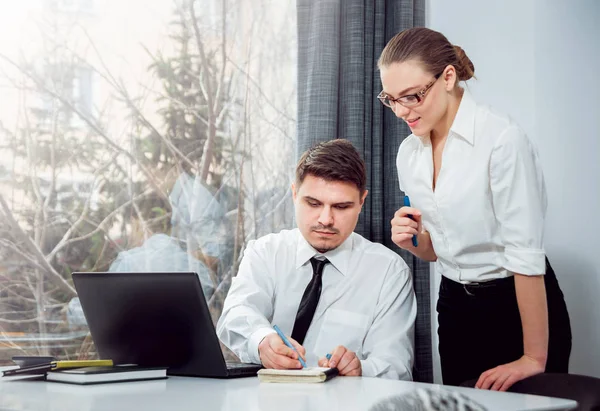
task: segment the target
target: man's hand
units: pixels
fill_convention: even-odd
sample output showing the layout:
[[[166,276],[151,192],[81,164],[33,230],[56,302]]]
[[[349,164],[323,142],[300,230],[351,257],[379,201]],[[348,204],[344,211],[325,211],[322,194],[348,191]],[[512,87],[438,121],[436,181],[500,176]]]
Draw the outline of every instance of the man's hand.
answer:
[[[545,365],[530,357],[524,356],[515,361],[495,367],[482,373],[475,386],[476,388],[485,389],[489,389],[497,391],[505,391],[516,382],[534,375],[542,373],[545,369]]]
[[[293,350],[285,345],[280,337],[275,333],[266,336],[260,343],[258,347],[261,362],[265,368],[282,369],[297,369],[302,368],[302,366],[298,359],[298,354]],[[304,360],[305,356],[305,349],[289,336],[288,339],[302,357]]]
[[[339,375],[346,376],[362,376],[362,368],[361,363],[355,353],[342,346],[338,346],[332,353],[331,357],[328,361],[327,358],[321,358],[318,363],[320,367],[338,368],[339,372]]]

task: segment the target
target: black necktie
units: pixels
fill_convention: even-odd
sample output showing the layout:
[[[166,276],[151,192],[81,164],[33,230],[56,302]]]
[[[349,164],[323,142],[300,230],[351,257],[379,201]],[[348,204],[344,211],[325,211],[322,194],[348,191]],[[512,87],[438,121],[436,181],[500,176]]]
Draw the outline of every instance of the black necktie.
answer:
[[[322,288],[322,274],[324,266],[329,262],[327,259],[319,260],[314,257],[310,259],[313,269],[313,275],[312,279],[308,284],[305,290],[300,303],[296,317],[291,337],[300,344],[303,344],[303,342],[316,310],[319,300]]]

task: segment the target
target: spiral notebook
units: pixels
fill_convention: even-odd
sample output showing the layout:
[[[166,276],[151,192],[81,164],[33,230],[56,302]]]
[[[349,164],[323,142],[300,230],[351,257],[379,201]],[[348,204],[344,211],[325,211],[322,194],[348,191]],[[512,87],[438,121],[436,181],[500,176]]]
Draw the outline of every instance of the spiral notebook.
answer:
[[[257,374],[260,381],[268,383],[318,383],[327,381],[337,376],[339,372],[337,368],[308,367],[303,369],[293,370],[261,369]]]

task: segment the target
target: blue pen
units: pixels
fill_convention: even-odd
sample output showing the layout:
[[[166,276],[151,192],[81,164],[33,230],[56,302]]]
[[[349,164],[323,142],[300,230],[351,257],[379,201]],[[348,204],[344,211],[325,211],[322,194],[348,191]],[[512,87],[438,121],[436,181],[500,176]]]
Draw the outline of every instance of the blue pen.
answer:
[[[285,336],[282,331],[281,331],[277,325],[273,325],[274,330],[275,330],[286,346],[287,346],[293,350],[298,354],[298,359],[303,367],[307,367],[307,365],[300,355],[296,349]]]
[[[408,196],[406,194],[404,197],[404,206],[409,207],[411,207],[410,200]],[[416,247],[418,246],[417,236],[415,235],[413,235],[412,240],[412,244],[415,248]],[[413,216],[412,214],[408,214],[407,217],[414,220]]]

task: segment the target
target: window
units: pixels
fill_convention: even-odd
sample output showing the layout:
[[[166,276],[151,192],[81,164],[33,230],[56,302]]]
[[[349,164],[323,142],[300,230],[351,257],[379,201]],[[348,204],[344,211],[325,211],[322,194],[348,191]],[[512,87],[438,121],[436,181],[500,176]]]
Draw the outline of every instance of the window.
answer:
[[[88,12],[92,11],[93,7],[94,0],[44,0],[46,8],[51,12]]]
[[[70,276],[75,271],[197,271],[215,321],[218,317],[232,277],[236,274],[247,241],[294,225],[290,188],[294,172],[296,97],[296,34],[295,3],[274,0],[257,3],[240,0],[198,0],[189,2],[94,0],[37,0],[17,7],[15,30],[27,30],[21,41],[11,45],[10,62],[0,61],[0,81],[7,94],[0,106],[0,364],[8,364],[12,355],[35,354],[67,359],[96,356]],[[90,13],[65,19],[62,12],[83,10]],[[39,26],[51,21],[51,36]]]
[[[38,126],[47,130],[54,127],[53,123],[59,123],[62,128],[86,127],[85,119],[93,117],[92,109],[93,105],[93,72],[89,67],[81,66],[68,62],[45,65],[39,76],[44,81],[43,85],[35,94],[38,98],[40,104],[34,104],[29,108],[34,115],[33,119]]]

